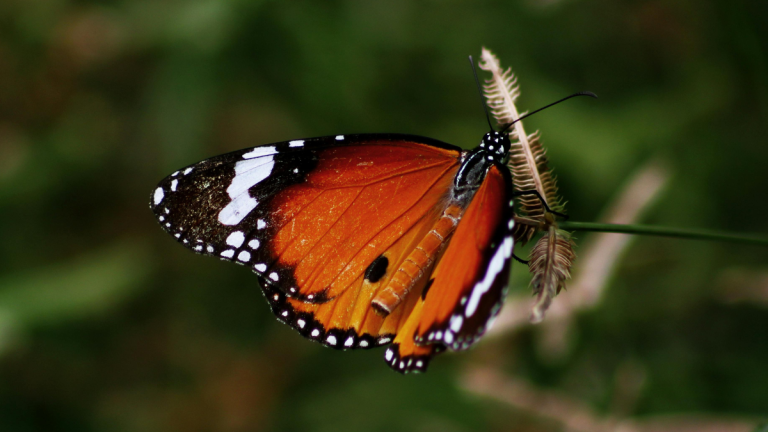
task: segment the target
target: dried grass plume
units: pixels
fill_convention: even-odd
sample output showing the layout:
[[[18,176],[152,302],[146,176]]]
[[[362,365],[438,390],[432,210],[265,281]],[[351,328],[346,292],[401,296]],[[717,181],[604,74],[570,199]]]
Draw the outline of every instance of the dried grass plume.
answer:
[[[565,282],[570,276],[570,268],[575,259],[574,246],[569,233],[558,229],[555,216],[546,210],[545,204],[554,211],[562,212],[564,206],[557,194],[556,181],[549,168],[546,153],[541,144],[539,132],[527,134],[522,121],[516,121],[509,132],[511,143],[508,166],[512,173],[515,192],[519,194],[519,201],[515,239],[520,244],[528,243],[539,231],[545,233],[532,250],[529,259],[529,269],[533,275],[531,284],[537,300],[531,315],[532,322],[541,321],[554,296],[565,286]],[[492,113],[499,124],[506,126],[523,116],[517,109],[515,103],[520,93],[514,74],[508,69],[503,69],[495,55],[483,47],[479,66],[483,70],[491,73],[491,77],[484,86],[484,93]],[[530,192],[537,191],[538,195]]]

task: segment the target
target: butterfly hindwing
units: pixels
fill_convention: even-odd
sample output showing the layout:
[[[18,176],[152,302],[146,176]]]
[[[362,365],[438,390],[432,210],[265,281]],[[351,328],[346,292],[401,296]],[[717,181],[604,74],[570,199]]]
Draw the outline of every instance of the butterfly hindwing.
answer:
[[[505,167],[494,165],[489,170],[484,180],[465,211],[447,247],[434,270],[407,321],[385,353],[385,361],[398,372],[417,372],[426,370],[430,358],[447,348],[454,350],[465,349],[480,338],[500,309],[506,293],[513,247],[512,231],[514,227],[512,207],[512,188],[511,175]]]
[[[453,350],[465,349],[480,338],[500,309],[506,294],[514,245],[512,234],[514,225],[511,175],[506,167],[494,165],[489,170],[482,184],[464,214],[450,243],[432,276],[434,281],[425,299],[424,312],[415,338],[418,343],[441,343]]]

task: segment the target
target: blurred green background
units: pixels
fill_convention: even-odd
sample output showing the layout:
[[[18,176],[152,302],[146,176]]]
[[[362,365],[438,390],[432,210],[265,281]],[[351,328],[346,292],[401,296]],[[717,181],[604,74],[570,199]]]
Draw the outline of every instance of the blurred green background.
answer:
[[[656,238],[638,238],[618,264],[603,303],[570,322],[568,349],[556,356],[541,348],[540,333],[533,327],[485,342],[467,353],[439,355],[426,375],[400,376],[383,364],[382,351],[338,352],[307,341],[273,318],[253,276],[247,269],[190,254],[160,230],[148,208],[149,195],[158,180],[177,168],[220,153],[269,142],[341,133],[396,132],[422,135],[472,148],[487,129],[466,57],[486,46],[520,77],[519,109],[529,111],[577,90],[594,90],[600,100],[576,99],[525,120],[528,131],[540,130],[572,221],[595,221],[632,173],[653,158],[665,161],[673,177],[642,223],[766,234],[768,173],[768,3],[758,0],[572,0],[470,1],[48,0],[1,0],[0,5],[0,431],[467,431],[471,430],[564,431],[556,420],[462,390],[462,375],[475,364],[487,365],[549,393],[574,399],[600,418],[645,419],[684,414],[699,418],[732,419],[749,424],[768,417],[768,251],[757,247]],[[512,294],[526,295],[529,277],[524,266],[514,265]],[[628,369],[640,384],[624,386]]]

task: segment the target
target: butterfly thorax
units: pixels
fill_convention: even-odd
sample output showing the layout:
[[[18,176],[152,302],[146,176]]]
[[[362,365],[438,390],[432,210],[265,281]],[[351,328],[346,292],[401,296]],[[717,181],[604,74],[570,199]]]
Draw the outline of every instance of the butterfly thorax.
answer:
[[[493,131],[485,134],[479,146],[467,153],[464,158],[454,180],[454,201],[466,205],[472,198],[475,191],[479,188],[486,176],[488,169],[495,164],[504,164],[508,156],[509,149],[511,144],[507,135],[503,133]]]

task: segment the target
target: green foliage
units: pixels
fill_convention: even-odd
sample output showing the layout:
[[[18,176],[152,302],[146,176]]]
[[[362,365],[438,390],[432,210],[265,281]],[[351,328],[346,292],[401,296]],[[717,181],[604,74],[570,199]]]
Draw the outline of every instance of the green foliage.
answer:
[[[280,140],[354,132],[397,132],[424,135],[472,148],[487,129],[466,57],[486,45],[518,76],[522,94],[517,107],[529,111],[578,90],[594,90],[600,100],[573,100],[527,119],[525,128],[539,131],[572,220],[593,221],[631,173],[649,159],[660,157],[672,168],[673,180],[643,223],[765,235],[768,108],[768,3],[720,0],[621,2],[599,0],[486,2],[179,0],[10,0],[0,6],[0,431],[416,430],[559,430],[559,425],[463,392],[457,384],[462,371],[473,362],[496,365],[507,373],[582,402],[600,415],[648,418],[685,412],[715,417],[766,418],[768,323],[765,298],[768,255],[763,248],[650,237],[639,239],[620,262],[603,304],[572,321],[564,354],[552,355],[534,329],[484,343],[469,352],[439,357],[425,376],[400,377],[384,365],[381,351],[337,352],[309,342],[273,319],[249,270],[188,254],[157,227],[146,204],[156,182],[174,169],[219,153]],[[627,364],[643,372],[644,381],[630,398],[622,396],[620,373]],[[530,278],[515,264],[512,292],[525,290]]]

